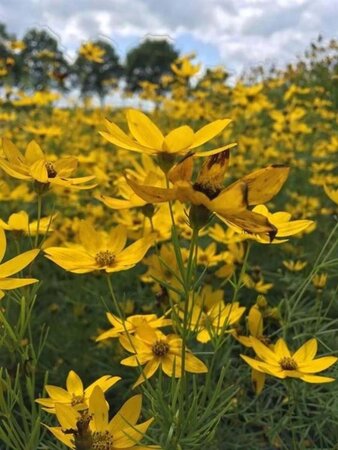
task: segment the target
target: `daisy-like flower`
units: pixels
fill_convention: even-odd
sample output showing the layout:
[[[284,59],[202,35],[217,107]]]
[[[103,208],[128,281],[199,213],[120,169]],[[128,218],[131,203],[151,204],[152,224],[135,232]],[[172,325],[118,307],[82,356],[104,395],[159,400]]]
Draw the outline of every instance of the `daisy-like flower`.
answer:
[[[37,220],[29,222],[29,217],[26,211],[19,211],[21,212],[11,214],[6,224],[1,218],[0,221],[0,226],[5,230],[9,230],[18,233],[22,232],[27,235],[45,234],[46,233],[53,230],[51,223],[55,216],[41,218],[39,222],[39,227]]]
[[[139,184],[128,178],[129,184],[136,194],[150,203],[158,203],[176,200],[183,202],[188,202],[193,205],[190,211],[190,220],[194,226],[201,228],[208,222],[210,214],[214,213],[227,224],[231,224],[249,233],[258,234],[268,234],[271,241],[277,233],[277,228],[263,215],[248,209],[249,206],[267,202],[278,193],[288,176],[289,168],[282,166],[269,166],[246,175],[226,188],[223,187],[224,175],[229,163],[229,151],[225,150],[206,159],[195,182],[191,182],[193,167],[193,161],[190,155],[169,171],[169,178],[174,186],[166,189],[153,186]]]
[[[0,300],[4,297],[5,293],[2,291],[10,290],[18,288],[38,282],[39,280],[32,278],[10,278],[10,276],[19,272],[31,263],[35,259],[38,254],[40,250],[38,249],[34,249],[23,253],[1,264],[0,265]],[[6,238],[4,230],[0,226],[0,260],[1,262],[5,254],[7,245]]]
[[[83,57],[89,61],[94,62],[99,64],[104,62],[103,58],[105,54],[106,53],[104,49],[97,45],[91,42],[87,42],[87,43],[82,44],[79,50],[79,54]]]
[[[296,260],[298,261],[287,260],[283,260],[282,263],[289,271],[293,272],[297,272],[301,271],[306,267],[307,263],[306,261]]]
[[[49,396],[49,398],[41,398],[34,400],[42,406],[44,410],[50,413],[55,413],[55,406],[61,404],[70,406],[80,411],[81,410],[88,409],[89,396],[90,397],[95,387],[99,386],[104,393],[121,379],[120,377],[116,376],[105,375],[101,377],[86,388],[84,388],[82,381],[78,375],[72,369],[67,376],[66,385],[66,389],[52,385],[46,385],[45,389]]]
[[[95,184],[84,184],[94,179],[94,176],[89,176],[77,178],[71,178],[71,174],[76,170],[78,162],[75,157],[65,157],[53,162],[48,159],[36,141],[31,141],[27,146],[24,156],[12,142],[5,138],[3,140],[3,151],[4,157],[0,157],[0,166],[6,173],[14,178],[22,180],[32,181],[36,181],[36,186],[41,191],[45,191],[51,184],[63,187],[77,189],[90,189],[96,186]]]
[[[280,338],[276,343],[272,349],[263,344],[259,339],[251,336],[251,343],[253,349],[260,360],[253,359],[245,355],[240,355],[244,361],[248,363],[255,370],[283,379],[290,377],[299,379],[309,383],[325,383],[334,381],[335,378],[312,375],[322,371],[330,367],[336,362],[338,358],[332,356],[328,356],[314,359],[317,352],[317,340],[313,338],[309,340],[304,344],[294,353],[290,352],[284,339]]]
[[[236,143],[229,144],[213,150],[205,151],[195,152],[196,149],[212,139],[224,130],[224,128],[232,121],[229,119],[221,119],[214,121],[195,132],[190,127],[186,125],[176,128],[164,136],[158,127],[143,113],[133,109],[129,109],[126,114],[128,125],[132,138],[129,136],[115,124],[107,120],[104,122],[108,131],[100,133],[104,138],[118,147],[137,152],[161,157],[161,165],[167,169],[171,167],[174,161],[174,156],[181,156],[191,152],[198,157],[203,157],[215,154],[227,149],[234,147]]]
[[[142,395],[137,395],[127,400],[114,417],[109,422],[108,413],[109,407],[105,399],[104,394],[100,386],[95,386],[89,398],[89,408],[82,413],[67,405],[56,404],[55,408],[57,418],[61,426],[59,427],[47,427],[57,439],[71,449],[80,449],[115,450],[119,449],[132,450],[145,450],[150,447],[138,445],[154,418],[149,419],[143,423],[137,424],[141,412],[142,402]]]
[[[138,329],[136,336],[120,336],[120,343],[126,350],[135,354],[122,360],[121,364],[128,366],[136,367],[145,364],[142,373],[136,382],[133,387],[137,386],[154,375],[154,374],[160,366],[164,373],[170,377],[174,376],[180,378],[182,373],[182,339],[175,334],[165,335],[160,331],[147,326]],[[195,373],[206,373],[208,369],[204,363],[196,357],[186,348],[185,359],[185,371]]]
[[[126,228],[120,225],[112,229],[109,235],[105,235],[95,230],[89,222],[83,221],[80,226],[79,235],[80,245],[75,245],[71,247],[50,247],[45,250],[46,257],[64,269],[71,272],[80,274],[87,273],[98,270],[103,270],[108,273],[121,271],[130,269],[140,262],[148,250],[154,244],[154,239],[153,235],[149,235],[141,239],[126,247],[127,237],[127,232]]]
[[[172,323],[171,319],[163,317],[158,318],[155,314],[143,314],[130,316],[123,320],[116,316],[111,313],[107,313],[107,317],[112,326],[112,329],[106,331],[99,335],[96,341],[101,341],[110,338],[117,338],[124,333],[133,334],[138,331],[139,328],[147,325],[155,329],[168,326]]]
[[[311,220],[291,220],[291,214],[287,212],[283,211],[279,211],[274,213],[269,212],[268,208],[264,205],[261,204],[254,207],[252,211],[256,213],[260,214],[268,219],[270,223],[276,227],[277,231],[276,235],[272,243],[274,244],[278,244],[286,242],[288,237],[295,235],[307,229],[315,223]],[[267,236],[263,234],[252,234],[247,236],[255,240],[260,243],[267,244],[271,243]],[[243,230],[239,227],[229,224],[238,232],[243,233]]]

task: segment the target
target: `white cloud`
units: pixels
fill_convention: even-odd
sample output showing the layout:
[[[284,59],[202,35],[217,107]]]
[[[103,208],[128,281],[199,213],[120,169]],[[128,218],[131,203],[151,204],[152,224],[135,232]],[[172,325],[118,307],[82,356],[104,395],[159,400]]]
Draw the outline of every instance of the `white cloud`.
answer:
[[[130,41],[136,46],[146,34],[170,36],[173,40],[185,36],[191,36],[193,42],[201,42],[217,49],[220,60],[213,63],[222,63],[232,71],[239,72],[245,67],[271,61],[280,65],[292,60],[307,47],[310,41],[320,33],[329,38],[336,37],[336,12],[338,8],[338,0],[196,0],[192,2],[177,0],[163,1],[151,0],[56,0],[0,0],[0,20],[7,24],[8,30],[23,35],[27,28],[34,26],[46,26],[59,36],[63,48],[67,48],[71,55],[85,39],[92,39],[103,36],[111,39],[119,51],[119,41]]]

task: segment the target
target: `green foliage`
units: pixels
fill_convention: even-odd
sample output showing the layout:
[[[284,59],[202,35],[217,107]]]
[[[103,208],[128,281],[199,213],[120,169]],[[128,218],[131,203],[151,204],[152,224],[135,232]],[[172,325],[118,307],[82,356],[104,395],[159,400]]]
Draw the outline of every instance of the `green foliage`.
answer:
[[[126,77],[127,89],[134,92],[140,89],[139,82],[146,81],[153,83],[158,84],[162,76],[162,75],[170,73],[170,66],[178,56],[178,52],[174,48],[167,40],[153,40],[147,39],[137,47],[129,51],[127,55],[125,73]]]

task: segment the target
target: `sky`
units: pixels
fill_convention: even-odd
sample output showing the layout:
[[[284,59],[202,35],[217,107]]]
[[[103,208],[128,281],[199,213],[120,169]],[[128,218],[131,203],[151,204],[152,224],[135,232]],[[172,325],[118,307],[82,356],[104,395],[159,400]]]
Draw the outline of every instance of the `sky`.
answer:
[[[127,52],[148,37],[166,37],[180,53],[196,52],[203,67],[224,66],[230,74],[236,76],[254,66],[275,64],[279,67],[295,60],[319,34],[328,39],[337,37],[337,22],[338,0],[162,0],[0,0],[0,22],[7,24],[7,31],[15,33],[20,39],[27,29],[34,27],[42,28],[52,33],[58,40],[62,49],[71,61],[82,42],[99,38],[107,39],[112,44],[123,61]]]

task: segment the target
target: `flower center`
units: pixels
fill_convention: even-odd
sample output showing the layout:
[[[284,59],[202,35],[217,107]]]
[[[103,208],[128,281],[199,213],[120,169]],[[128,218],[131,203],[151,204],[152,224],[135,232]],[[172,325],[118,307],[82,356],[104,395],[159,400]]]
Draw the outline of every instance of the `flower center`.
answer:
[[[283,370],[297,370],[298,367],[296,361],[291,357],[283,357],[279,362],[280,365]]]
[[[78,405],[84,402],[84,400],[83,396],[77,396],[73,394],[72,396],[71,405],[72,407],[73,405],[73,407]]]
[[[92,449],[95,450],[113,450],[113,437],[110,433],[110,432],[106,430],[107,431],[97,432],[93,432],[92,437],[92,441],[93,441],[92,445]]]
[[[115,261],[115,256],[112,251],[106,250],[104,251],[100,251],[96,254],[95,259],[97,264],[101,267],[108,266],[112,266]]]
[[[166,355],[169,351],[169,345],[165,341],[159,340],[153,344],[152,349],[153,354],[158,357],[162,357]]]
[[[55,178],[57,176],[57,172],[52,162],[47,161],[45,164],[45,166],[47,170],[48,178]]]

